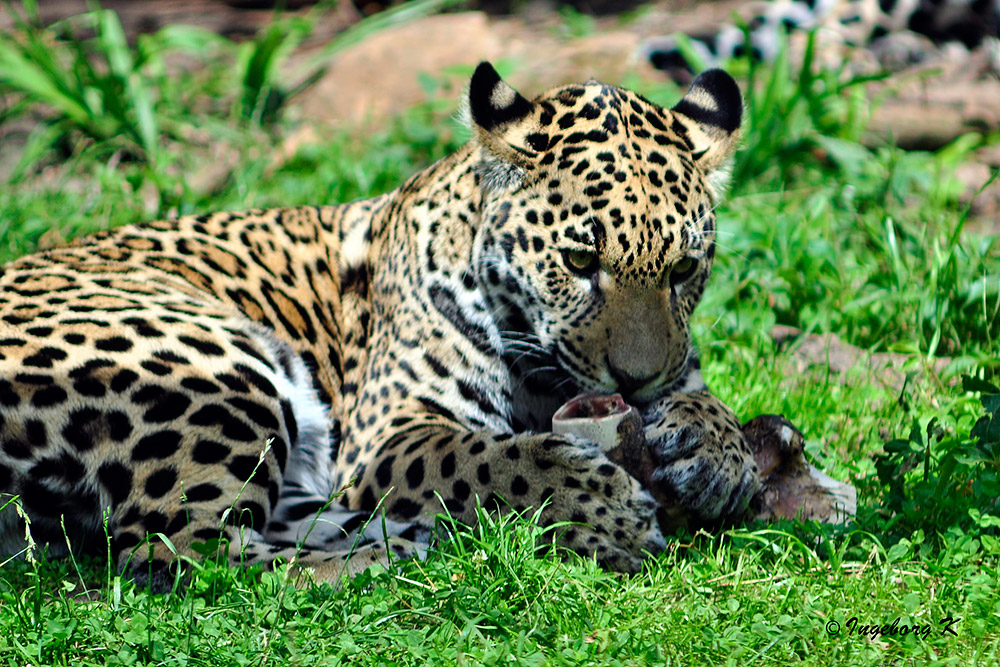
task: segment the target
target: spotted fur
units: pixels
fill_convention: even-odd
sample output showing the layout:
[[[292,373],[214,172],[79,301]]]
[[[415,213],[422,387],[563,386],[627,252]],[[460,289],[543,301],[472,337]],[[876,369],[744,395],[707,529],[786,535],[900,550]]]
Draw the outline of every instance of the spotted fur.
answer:
[[[781,32],[786,31],[794,36],[808,31],[815,31],[820,48],[817,58],[829,66],[837,66],[849,58],[854,70],[871,71],[881,68],[895,70],[943,56],[943,49],[955,57],[984,46],[991,51],[993,67],[1000,68],[1000,0],[772,0],[747,3],[746,29],[728,23],[713,31],[688,35],[689,45],[700,61],[710,67],[717,67],[731,58],[746,55],[761,61],[773,61],[782,43]],[[678,80],[687,81],[695,69],[674,35],[648,39],[643,45],[643,52],[655,67],[666,71]],[[793,51],[801,51],[798,40],[792,39]]]
[[[565,545],[620,570],[635,571],[644,555],[664,547],[651,494],[591,443],[549,432],[554,407],[577,392],[621,392],[642,408],[660,467],[655,478],[693,512],[709,520],[740,513],[759,484],[754,463],[731,412],[705,391],[687,324],[710,273],[715,247],[714,213],[739,133],[742,102],[736,83],[722,71],[704,73],[677,107],[667,111],[632,93],[593,81],[555,89],[529,102],[483,62],[470,81],[466,106],[475,137],[463,148],[383,196],[344,205],[212,214],[124,227],[21,259],[4,268],[0,287],[0,491],[19,495],[36,540],[63,546],[63,525],[74,548],[103,550],[106,523],[114,557],[161,588],[168,583],[167,552],[148,543],[146,534],[164,534],[181,553],[221,536],[234,563],[294,557],[327,580],[387,558],[387,547],[407,556],[425,544],[438,512],[472,522],[478,503],[501,511],[545,505],[542,522],[575,522],[560,537]],[[10,509],[0,513],[0,546],[16,551],[23,529]]]

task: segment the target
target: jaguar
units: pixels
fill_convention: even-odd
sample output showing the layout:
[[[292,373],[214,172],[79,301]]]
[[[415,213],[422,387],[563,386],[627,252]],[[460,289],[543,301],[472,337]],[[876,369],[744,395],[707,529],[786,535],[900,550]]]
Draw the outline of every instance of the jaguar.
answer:
[[[473,522],[481,508],[503,512],[540,508],[543,525],[564,521],[560,543],[615,570],[631,572],[666,545],[649,490],[590,441],[550,432],[552,412],[573,394],[618,392],[640,409],[657,468],[653,478],[693,515],[707,521],[739,516],[761,482],[734,413],[707,390],[689,330],[690,317],[706,286],[715,253],[715,209],[726,186],[728,165],[741,135],[742,97],[737,83],[721,69],[704,72],[675,106],[664,109],[634,93],[592,80],[551,90],[530,101],[505,82],[490,63],[480,63],[471,77],[462,107],[473,136],[465,146],[386,194],[346,204],[198,215],[120,227],[6,264],[0,277],[0,493],[0,551],[20,552],[29,535],[51,551],[109,552],[123,571],[157,589],[170,588],[177,554],[194,556],[210,544],[233,563],[267,565],[283,558],[327,581],[425,550],[441,514]]]

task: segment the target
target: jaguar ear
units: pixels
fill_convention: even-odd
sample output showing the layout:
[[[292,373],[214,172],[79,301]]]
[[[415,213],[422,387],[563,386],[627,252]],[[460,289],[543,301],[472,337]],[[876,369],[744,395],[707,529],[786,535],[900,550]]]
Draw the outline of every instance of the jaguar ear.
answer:
[[[732,155],[738,144],[743,110],[742,95],[736,82],[729,74],[719,69],[710,69],[699,75],[693,82],[689,91],[682,100],[673,107],[672,111],[684,117],[685,124],[694,129],[690,134],[695,158],[708,173],[721,168]]]
[[[503,81],[490,63],[483,62],[478,65],[469,84],[465,117],[474,132],[478,143],[484,150],[478,172],[481,185],[488,191],[503,191],[518,187],[522,181],[526,170],[532,169],[531,160],[535,153],[523,147],[532,122],[534,105]]]
[[[468,96],[469,107],[473,121],[478,129],[491,133],[501,129],[505,126],[528,116],[532,110],[532,104],[504,81],[489,62],[481,62],[477,67],[470,82]]]

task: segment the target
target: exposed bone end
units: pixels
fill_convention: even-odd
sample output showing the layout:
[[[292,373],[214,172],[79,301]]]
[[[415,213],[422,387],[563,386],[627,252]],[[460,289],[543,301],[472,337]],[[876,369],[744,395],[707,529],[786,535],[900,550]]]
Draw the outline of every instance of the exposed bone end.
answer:
[[[653,460],[647,447],[639,412],[624,402],[620,394],[604,395],[587,394],[575,397],[562,406],[553,417],[553,431],[562,434],[572,434],[586,439],[597,444],[609,459],[623,466],[628,472],[648,486],[654,467]]]
[[[631,429],[625,424],[638,424],[641,438],[641,421],[637,410],[626,404],[621,395],[616,393],[611,395],[585,394],[576,397],[567,402],[557,410],[552,419],[552,425],[554,433],[575,435],[595,443],[605,452],[621,446],[622,440],[619,434],[619,428]],[[644,438],[640,443],[633,443],[637,446],[645,444]]]
[[[625,403],[620,394],[604,395],[587,394],[575,397],[566,403],[553,415],[553,432],[578,436],[597,444],[610,460],[620,465],[643,484],[660,506],[657,512],[658,523],[664,532],[674,532],[688,523],[688,514],[679,504],[670,490],[652,481],[656,467],[645,438],[641,417],[638,411]]]

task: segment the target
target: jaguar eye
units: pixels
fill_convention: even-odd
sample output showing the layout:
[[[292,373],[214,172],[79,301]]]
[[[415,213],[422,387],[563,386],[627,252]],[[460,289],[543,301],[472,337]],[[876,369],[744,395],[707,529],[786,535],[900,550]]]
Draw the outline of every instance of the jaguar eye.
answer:
[[[562,250],[563,260],[567,267],[572,273],[583,276],[588,276],[593,274],[597,269],[599,265],[599,260],[598,256],[595,252],[583,250]]]
[[[690,257],[685,257],[674,264],[669,276],[670,283],[672,287],[680,284],[686,281],[694,274],[698,267],[698,261]]]

